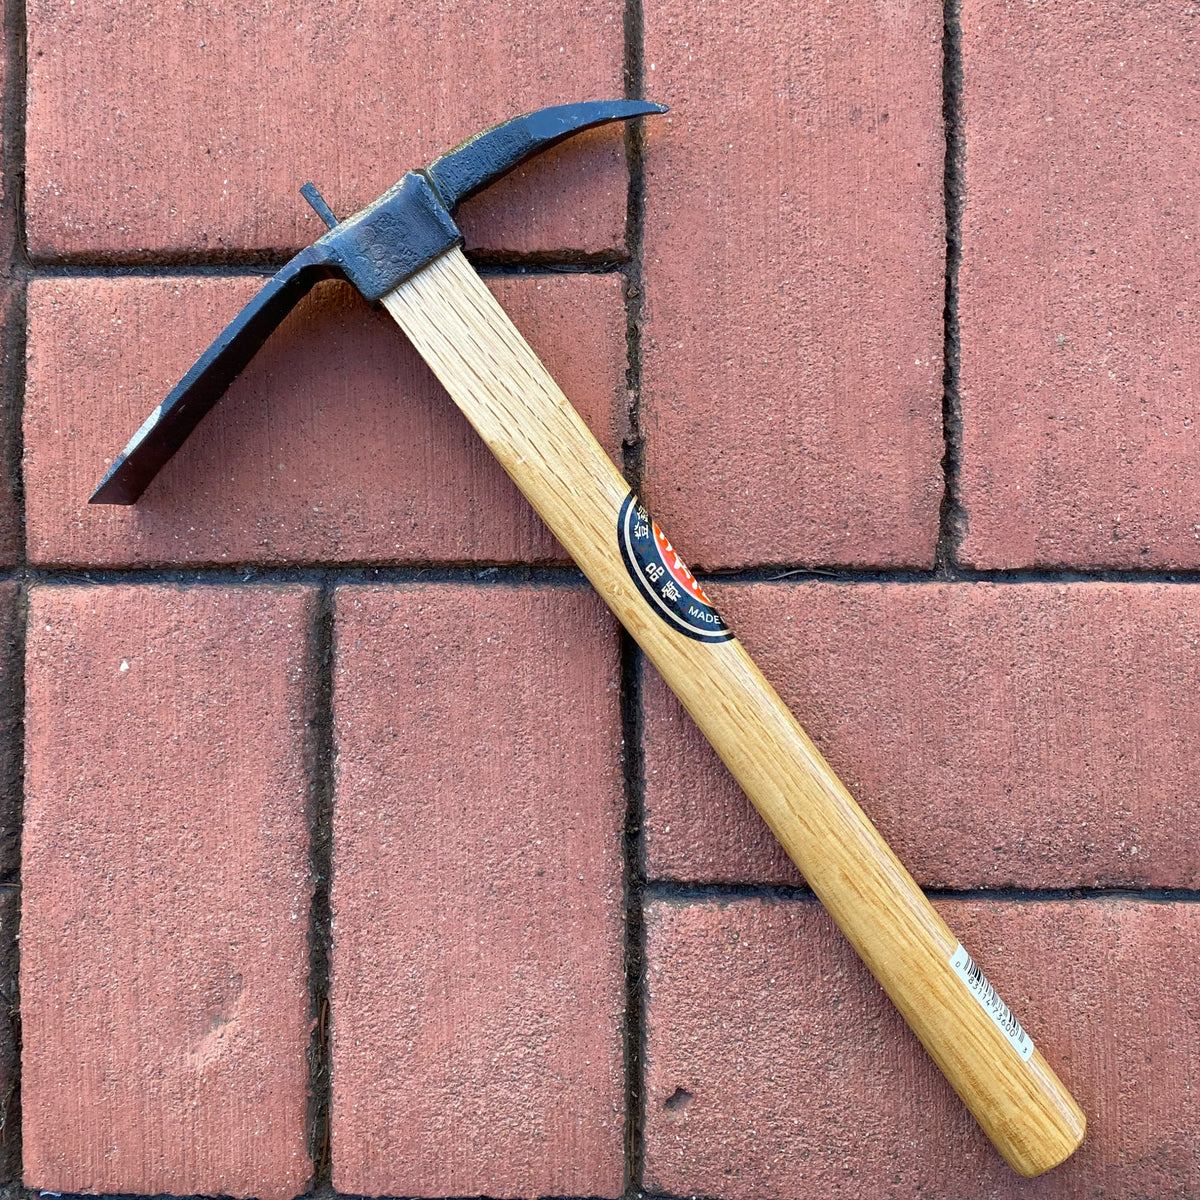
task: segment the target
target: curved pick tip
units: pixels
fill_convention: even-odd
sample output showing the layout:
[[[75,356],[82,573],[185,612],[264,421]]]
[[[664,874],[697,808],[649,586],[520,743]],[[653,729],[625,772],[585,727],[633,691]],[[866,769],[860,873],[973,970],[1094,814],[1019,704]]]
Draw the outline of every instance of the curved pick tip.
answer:
[[[476,135],[431,164],[424,173],[431,179],[448,211],[452,213],[459,204],[531,157],[584,130],[614,121],[668,112],[667,106],[642,100],[608,100],[585,102],[549,107],[511,119]]]

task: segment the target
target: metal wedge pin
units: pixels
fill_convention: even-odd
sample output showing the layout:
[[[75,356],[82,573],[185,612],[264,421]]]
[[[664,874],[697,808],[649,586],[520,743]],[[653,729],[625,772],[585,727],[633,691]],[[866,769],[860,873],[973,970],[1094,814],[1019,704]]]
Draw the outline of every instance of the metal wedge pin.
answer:
[[[367,209],[339,222],[314,187],[304,193],[331,229],[271,279],[142,426],[91,498],[96,503],[132,504],[292,306],[318,279],[341,275],[393,316],[493,453],[685,706],[867,965],[1005,1159],[1023,1175],[1039,1175],[1068,1157],[1084,1138],[1084,1116],[1041,1052],[833,772],[717,612],[712,602],[465,257],[453,215],[457,204],[530,156],[584,128],[665,111],[660,105],[635,101],[606,101],[546,109],[487,130],[420,171],[410,173]]]

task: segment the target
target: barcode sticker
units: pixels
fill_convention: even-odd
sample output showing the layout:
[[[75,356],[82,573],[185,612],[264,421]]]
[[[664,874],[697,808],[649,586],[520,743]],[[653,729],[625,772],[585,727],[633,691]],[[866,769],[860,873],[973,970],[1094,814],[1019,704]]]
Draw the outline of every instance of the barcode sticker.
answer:
[[[1033,1042],[960,943],[950,961],[951,967],[963,981],[981,1006],[1013,1046],[1024,1061],[1028,1061],[1033,1054]]]

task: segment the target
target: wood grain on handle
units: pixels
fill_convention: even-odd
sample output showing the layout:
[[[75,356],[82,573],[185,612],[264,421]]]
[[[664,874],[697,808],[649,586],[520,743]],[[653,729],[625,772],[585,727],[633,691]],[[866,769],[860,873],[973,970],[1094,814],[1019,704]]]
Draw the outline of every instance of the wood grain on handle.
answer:
[[[629,486],[462,254],[455,248],[384,297],[383,303],[514,481],[657,668],[770,826],[808,882],[1006,1160],[1023,1175],[1041,1174],[1069,1156],[1082,1141],[1086,1124],[1077,1104],[1035,1047],[1027,1061],[951,963],[959,943],[737,641],[705,642],[671,627],[641,594],[620,554],[616,529]]]

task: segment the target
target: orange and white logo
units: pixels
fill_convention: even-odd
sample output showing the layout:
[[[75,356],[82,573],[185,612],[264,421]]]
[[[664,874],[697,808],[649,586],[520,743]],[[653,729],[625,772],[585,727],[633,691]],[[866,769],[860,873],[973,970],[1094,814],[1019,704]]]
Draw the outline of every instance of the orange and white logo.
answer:
[[[632,491],[622,504],[618,519],[618,540],[623,560],[631,577],[646,600],[662,619],[678,631],[696,640],[716,642],[729,640],[734,637],[693,575]]]

